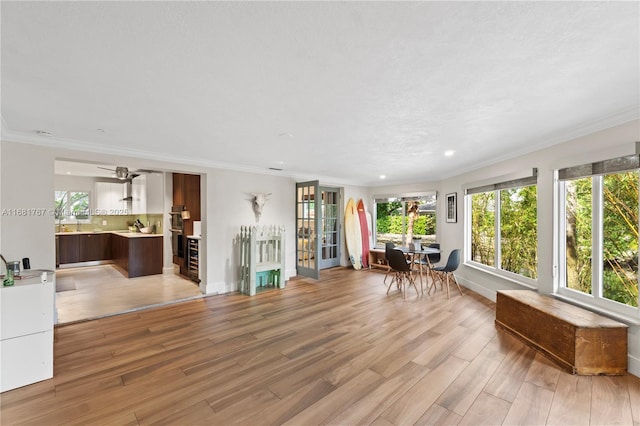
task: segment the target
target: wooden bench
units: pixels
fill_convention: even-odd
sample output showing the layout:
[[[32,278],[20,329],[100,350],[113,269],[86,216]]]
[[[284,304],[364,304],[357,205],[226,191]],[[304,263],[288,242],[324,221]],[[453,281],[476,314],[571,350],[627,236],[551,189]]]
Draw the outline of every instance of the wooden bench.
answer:
[[[581,375],[624,375],[627,369],[627,326],[611,319],[530,290],[504,290],[497,293],[496,312],[496,325],[522,339],[528,344],[540,351],[570,373]]]

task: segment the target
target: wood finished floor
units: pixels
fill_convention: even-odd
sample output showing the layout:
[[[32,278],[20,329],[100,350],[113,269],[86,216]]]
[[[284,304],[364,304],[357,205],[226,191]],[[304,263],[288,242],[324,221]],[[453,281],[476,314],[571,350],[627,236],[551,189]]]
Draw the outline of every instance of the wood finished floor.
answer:
[[[439,289],[435,295],[416,297],[412,287],[405,301],[395,288],[386,297],[381,273],[339,268],[323,272],[320,280],[293,279],[284,290],[264,292],[252,297],[235,294],[209,297],[167,306],[55,328],[55,378],[1,394],[1,424],[67,425],[204,424],[224,425],[233,424],[343,425],[358,424],[392,425],[433,424],[495,425],[504,424],[596,425],[613,424],[640,425],[640,378],[629,375],[618,377],[589,377],[568,375],[533,350],[495,328],[495,304],[467,290],[464,297],[453,291],[449,301]]]
[[[75,285],[75,290],[56,293],[56,305],[59,323],[68,323],[125,312],[152,305],[156,305],[190,298],[201,297],[202,293],[194,282],[173,274],[165,274],[139,277],[128,279],[113,265],[108,265],[91,266],[56,270],[56,279],[57,283],[63,282]]]

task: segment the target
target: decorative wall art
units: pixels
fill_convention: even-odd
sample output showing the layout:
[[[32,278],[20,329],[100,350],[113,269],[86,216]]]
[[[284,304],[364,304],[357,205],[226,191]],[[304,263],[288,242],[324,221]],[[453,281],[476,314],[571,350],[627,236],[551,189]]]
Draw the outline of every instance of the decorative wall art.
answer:
[[[457,193],[453,192],[455,193],[450,193],[446,195],[446,203],[447,209],[446,222],[453,223],[457,222]]]

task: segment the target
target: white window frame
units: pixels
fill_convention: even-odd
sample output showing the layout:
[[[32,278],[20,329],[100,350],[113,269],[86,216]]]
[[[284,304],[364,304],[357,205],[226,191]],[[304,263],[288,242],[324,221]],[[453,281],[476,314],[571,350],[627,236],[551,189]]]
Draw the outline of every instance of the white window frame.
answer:
[[[437,191],[424,191],[426,192],[407,193],[392,195],[374,195],[373,197],[374,207],[372,217],[372,228],[373,246],[379,248],[377,238],[377,203],[382,202],[402,202],[402,225],[403,231],[402,238],[403,242],[406,238],[407,217],[406,216],[406,203],[412,201],[419,201],[424,198],[433,196],[435,197],[436,207],[436,242],[437,238],[438,224],[437,209],[439,199]]]
[[[604,244],[603,215],[604,206],[603,193],[603,175],[591,175],[592,183],[592,294],[588,294],[566,287],[566,223],[565,182],[559,179],[557,170],[555,171],[554,182],[555,201],[554,216],[555,242],[554,269],[558,272],[554,281],[554,291],[556,295],[597,311],[607,314],[611,314],[623,320],[630,320],[637,324],[640,319],[640,307],[633,307],[610,299],[606,299],[603,295],[603,248]]]
[[[69,211],[64,211],[70,214],[64,216],[62,220],[55,219],[56,224],[58,223],[67,225],[80,223],[81,224],[86,224],[91,223],[92,209],[92,195],[91,191],[81,190],[55,189],[54,196],[56,192],[66,192],[68,198],[71,193],[86,193],[88,197],[87,219],[78,219]]]
[[[473,188],[469,187],[465,189],[464,204],[465,219],[464,224],[465,255],[464,264],[471,267],[493,274],[523,286],[534,289],[538,289],[538,278],[534,279],[509,271],[500,268],[501,263],[500,212],[501,207],[500,198],[500,191],[506,189],[519,188],[529,186],[537,186],[537,168],[533,168],[531,176],[521,177],[503,177],[504,181],[497,178],[498,182],[487,184]],[[482,264],[471,259],[471,250],[472,240],[471,236],[472,218],[472,195],[476,193],[485,193],[487,192],[495,192],[495,216],[494,261],[494,266]],[[537,211],[540,211],[538,194],[536,197]],[[537,246],[539,249],[539,232]]]

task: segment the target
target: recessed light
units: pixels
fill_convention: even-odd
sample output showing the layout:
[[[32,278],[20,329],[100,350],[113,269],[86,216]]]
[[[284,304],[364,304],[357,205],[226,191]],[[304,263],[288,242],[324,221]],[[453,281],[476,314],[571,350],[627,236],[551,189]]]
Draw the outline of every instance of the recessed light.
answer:
[[[383,180],[386,179],[386,175],[381,175],[380,174],[379,179]]]
[[[36,130],[36,133],[41,136],[51,137],[52,135],[51,133],[46,131],[40,130]]]
[[[96,131],[100,133],[105,133],[105,130],[101,128],[96,129]]]
[[[293,137],[293,134],[289,132],[282,132],[277,135],[280,137],[289,137],[289,138]]]
[[[67,175],[71,175],[71,172],[69,171],[68,170]]]
[[[448,150],[444,152],[444,155],[448,157],[450,157],[454,155],[455,153],[455,151],[453,150]]]

